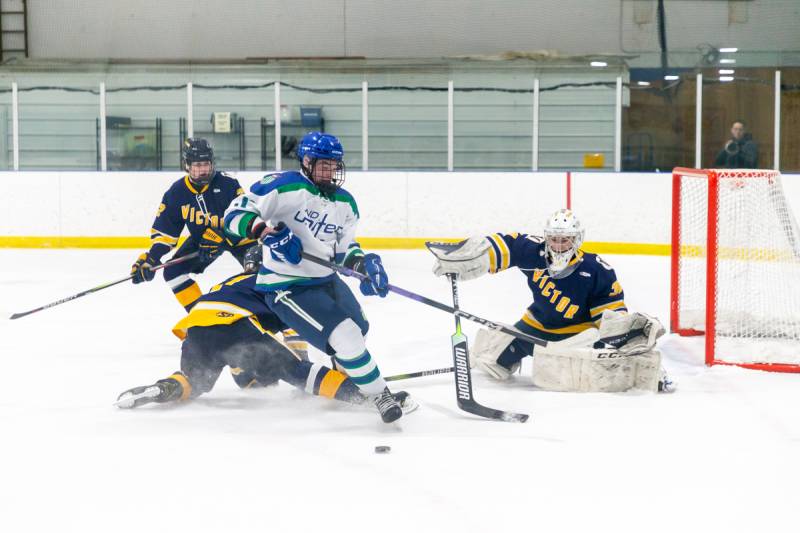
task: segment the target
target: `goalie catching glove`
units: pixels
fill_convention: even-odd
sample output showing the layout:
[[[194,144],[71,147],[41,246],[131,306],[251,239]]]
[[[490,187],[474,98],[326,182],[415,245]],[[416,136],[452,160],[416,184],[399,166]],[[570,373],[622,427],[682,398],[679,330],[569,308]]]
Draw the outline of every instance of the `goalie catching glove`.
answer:
[[[489,257],[488,252],[490,245],[485,237],[478,236],[456,243],[427,243],[429,249],[436,257],[433,269],[434,274],[438,276],[449,274],[456,274],[460,280],[471,280],[479,277],[489,272]]]

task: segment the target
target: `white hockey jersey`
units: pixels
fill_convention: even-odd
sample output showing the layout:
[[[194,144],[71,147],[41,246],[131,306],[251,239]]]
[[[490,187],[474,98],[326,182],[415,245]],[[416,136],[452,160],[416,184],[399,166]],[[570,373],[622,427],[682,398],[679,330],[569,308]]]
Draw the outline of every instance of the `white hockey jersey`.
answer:
[[[251,186],[249,191],[235,199],[224,213],[224,225],[226,232],[239,237],[246,236],[247,228],[259,218],[272,227],[283,221],[301,241],[304,251],[322,258],[341,264],[351,255],[363,255],[363,251],[354,240],[359,214],[355,200],[349,192],[341,188],[331,195],[323,194],[308,178],[296,171],[286,171],[267,175],[258,182]],[[334,274],[331,269],[305,260],[296,265],[274,260],[266,247],[263,251],[263,262],[258,275],[256,289],[264,291],[282,290],[295,285],[312,285],[325,282]]]

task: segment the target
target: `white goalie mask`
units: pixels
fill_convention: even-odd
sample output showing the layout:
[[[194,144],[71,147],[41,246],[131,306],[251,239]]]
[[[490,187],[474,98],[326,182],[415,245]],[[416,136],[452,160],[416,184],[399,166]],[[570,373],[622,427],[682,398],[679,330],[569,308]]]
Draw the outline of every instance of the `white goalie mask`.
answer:
[[[577,264],[568,269],[570,262],[575,257],[583,242],[584,236],[584,230],[576,216],[569,209],[560,209],[547,219],[544,227],[545,249],[545,259],[548,266],[548,273],[555,278],[560,278],[569,275]]]

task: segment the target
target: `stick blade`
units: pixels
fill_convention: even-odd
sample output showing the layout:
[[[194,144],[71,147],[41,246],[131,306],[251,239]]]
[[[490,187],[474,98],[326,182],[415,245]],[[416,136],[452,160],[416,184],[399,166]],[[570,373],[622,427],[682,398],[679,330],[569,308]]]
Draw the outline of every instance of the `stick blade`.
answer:
[[[477,403],[473,400],[465,401],[463,400],[458,402],[459,408],[466,412],[485,418],[497,420],[505,422],[516,423],[525,423],[529,418],[529,414],[517,413],[490,408]]]

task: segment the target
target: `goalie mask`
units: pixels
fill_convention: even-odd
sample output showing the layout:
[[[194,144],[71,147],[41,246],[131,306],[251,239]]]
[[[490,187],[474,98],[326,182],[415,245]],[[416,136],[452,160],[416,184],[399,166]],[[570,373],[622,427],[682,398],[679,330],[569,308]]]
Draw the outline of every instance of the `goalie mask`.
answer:
[[[545,249],[545,258],[550,276],[557,279],[565,277],[572,273],[579,263],[579,260],[574,261],[583,242],[584,230],[576,216],[569,209],[561,209],[548,218],[544,226]]]

